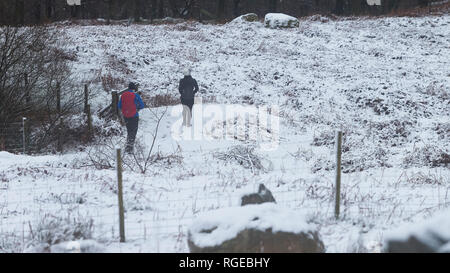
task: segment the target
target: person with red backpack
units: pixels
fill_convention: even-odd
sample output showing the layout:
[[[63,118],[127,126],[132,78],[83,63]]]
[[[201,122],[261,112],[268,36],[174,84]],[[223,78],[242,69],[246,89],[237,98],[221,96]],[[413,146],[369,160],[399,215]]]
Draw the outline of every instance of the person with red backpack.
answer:
[[[130,82],[128,88],[121,96],[119,100],[118,107],[122,112],[126,124],[127,132],[127,138],[126,153],[132,153],[134,149],[134,144],[136,136],[138,130],[139,116],[138,111],[146,107],[139,94],[135,93],[137,88],[136,83]]]

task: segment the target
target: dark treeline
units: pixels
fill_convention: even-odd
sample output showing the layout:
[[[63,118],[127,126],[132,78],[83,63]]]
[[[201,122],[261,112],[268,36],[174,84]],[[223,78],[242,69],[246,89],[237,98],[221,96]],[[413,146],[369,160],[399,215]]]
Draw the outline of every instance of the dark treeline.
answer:
[[[382,6],[368,6],[366,0],[81,0],[81,6],[68,6],[66,0],[0,0],[0,24],[16,25],[31,24],[38,24],[69,19],[90,19],[103,18],[107,20],[115,20],[132,18],[137,21],[141,19],[149,20],[167,17],[182,18],[190,18],[200,20],[208,20],[212,19],[227,20],[246,13],[252,12],[262,16],[269,12],[280,12],[299,17],[318,13],[323,14],[333,13],[339,15],[383,14],[420,5],[425,6],[432,1],[426,0],[381,0]]]

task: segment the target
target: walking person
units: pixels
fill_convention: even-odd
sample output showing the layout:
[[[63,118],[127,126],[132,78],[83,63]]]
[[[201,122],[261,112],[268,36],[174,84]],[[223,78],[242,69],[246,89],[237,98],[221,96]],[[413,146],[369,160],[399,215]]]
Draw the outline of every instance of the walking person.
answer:
[[[127,132],[127,138],[126,153],[133,153],[135,140],[138,129],[139,117],[139,110],[144,109],[145,105],[140,95],[136,93],[137,86],[134,82],[130,82],[128,88],[121,96],[117,107],[121,110],[126,124]]]
[[[183,126],[191,127],[192,112],[192,108],[194,104],[194,99],[195,95],[199,90],[197,82],[191,75],[191,71],[189,68],[184,71],[184,78],[180,80],[179,87],[179,92],[181,96],[181,102],[183,106]]]

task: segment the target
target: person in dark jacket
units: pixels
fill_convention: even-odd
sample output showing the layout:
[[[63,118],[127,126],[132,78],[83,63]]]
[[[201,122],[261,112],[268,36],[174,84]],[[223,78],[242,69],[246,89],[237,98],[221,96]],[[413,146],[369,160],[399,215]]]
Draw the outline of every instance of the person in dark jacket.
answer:
[[[181,102],[183,106],[183,126],[191,127],[192,109],[195,95],[199,90],[197,82],[194,78],[192,78],[190,69],[186,69],[184,73],[184,78],[180,80],[179,87],[179,92],[181,96]]]
[[[136,83],[130,82],[127,90],[121,96],[117,107],[121,110],[126,124],[127,132],[127,138],[126,153],[132,153],[134,149],[134,144],[136,136],[138,130],[139,116],[139,110],[144,109],[145,105],[140,95],[135,92],[137,88]]]

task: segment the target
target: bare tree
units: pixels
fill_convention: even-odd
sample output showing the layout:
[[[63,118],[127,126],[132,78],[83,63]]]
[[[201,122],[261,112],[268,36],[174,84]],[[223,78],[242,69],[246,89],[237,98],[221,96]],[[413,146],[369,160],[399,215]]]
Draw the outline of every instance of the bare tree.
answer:
[[[218,0],[217,3],[217,18],[222,19],[224,18],[225,12],[225,0]]]
[[[56,126],[61,118],[75,112],[82,103],[83,96],[81,88],[77,88],[74,84],[70,63],[75,57],[64,50],[64,37],[62,33],[54,28],[40,27],[25,28],[9,27],[0,28],[0,123],[4,129],[6,124],[19,120],[24,116],[28,116],[40,129],[36,140],[41,147],[50,143],[55,137]]]

